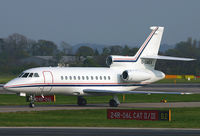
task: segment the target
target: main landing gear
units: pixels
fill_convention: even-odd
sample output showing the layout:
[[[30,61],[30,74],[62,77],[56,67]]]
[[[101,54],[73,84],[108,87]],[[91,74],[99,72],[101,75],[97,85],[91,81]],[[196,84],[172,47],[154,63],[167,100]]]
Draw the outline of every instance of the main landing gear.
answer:
[[[112,98],[109,102],[110,107],[118,107],[118,106],[120,103],[117,96],[115,95],[114,94],[113,99]]]
[[[118,107],[118,106],[120,103],[117,96],[115,95],[112,97],[114,98],[109,101],[109,106],[112,107]],[[87,100],[84,98],[82,97],[84,96],[79,96],[77,97],[78,99],[77,100],[77,104],[80,106],[85,106],[87,104]]]
[[[79,106],[85,106],[87,104],[87,100],[81,96],[78,96],[77,103]]]

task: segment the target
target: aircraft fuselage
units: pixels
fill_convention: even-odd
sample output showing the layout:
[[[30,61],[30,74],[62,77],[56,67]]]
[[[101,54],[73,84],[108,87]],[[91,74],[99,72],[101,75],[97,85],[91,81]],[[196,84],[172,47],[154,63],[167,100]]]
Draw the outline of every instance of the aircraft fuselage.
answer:
[[[17,93],[21,93],[41,95],[52,94],[78,95],[89,95],[83,92],[84,89],[101,89],[105,90],[126,91],[131,91],[137,88],[164,78],[164,74],[162,72],[154,70],[144,70],[152,75],[151,79],[145,81],[139,82],[126,82],[121,79],[122,72],[127,69],[123,68],[119,69],[120,68],[94,68],[86,67],[88,68],[74,67],[41,67],[37,68],[28,69],[22,73],[27,73],[27,76],[22,76],[14,79],[7,83],[4,87],[9,91]],[[34,76],[35,73],[38,73],[39,77]],[[30,75],[34,75],[31,78]]]

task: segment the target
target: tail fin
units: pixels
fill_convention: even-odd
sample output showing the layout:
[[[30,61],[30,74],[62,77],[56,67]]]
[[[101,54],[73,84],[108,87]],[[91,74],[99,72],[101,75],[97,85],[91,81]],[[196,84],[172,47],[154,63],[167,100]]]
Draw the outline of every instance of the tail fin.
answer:
[[[153,69],[155,68],[156,61],[157,59],[166,60],[170,60],[187,61],[191,61],[196,59],[186,58],[175,57],[167,56],[162,56],[158,55],[158,53],[160,46],[161,41],[164,29],[164,27],[156,27],[154,26],[149,28],[153,30],[152,31],[151,33],[145,41],[139,50],[136,54],[135,57],[137,57],[137,59],[136,64],[142,67]]]
[[[154,56],[158,54],[159,49],[163,33],[164,29],[164,27],[153,27],[155,26],[149,28],[153,30],[152,31],[145,41],[136,54],[136,57],[153,56]]]
[[[107,64],[112,67],[117,66],[123,66],[128,67],[130,66],[136,68],[136,67],[140,69],[145,68],[150,69],[154,69],[155,67],[156,61],[157,59],[168,60],[172,60],[187,61],[191,61],[195,59],[187,58],[174,57],[166,56],[162,56],[158,55],[158,53],[160,46],[161,41],[164,29],[164,27],[158,27],[154,26],[149,28],[153,30],[152,31],[140,48],[136,54],[135,56],[109,56],[107,60],[108,63]]]
[[[147,68],[153,68],[155,67],[156,59],[141,59],[147,56],[157,56],[158,54],[158,53],[160,46],[161,41],[164,29],[164,27],[156,27],[154,26],[149,28],[153,30],[152,31],[145,41],[136,54],[135,57],[137,61],[136,60],[136,64],[143,67],[143,66]]]
[[[162,36],[164,28],[165,27],[151,27],[149,28],[153,30],[152,31],[143,44],[138,51],[135,56],[113,56],[113,55],[108,57],[107,62],[108,65],[113,67],[114,66],[133,66],[133,64],[140,68],[146,68],[151,67],[149,68],[154,68],[156,60],[154,59],[152,60],[151,58],[150,60],[146,59],[142,59],[141,57],[148,56],[157,55],[159,49]]]

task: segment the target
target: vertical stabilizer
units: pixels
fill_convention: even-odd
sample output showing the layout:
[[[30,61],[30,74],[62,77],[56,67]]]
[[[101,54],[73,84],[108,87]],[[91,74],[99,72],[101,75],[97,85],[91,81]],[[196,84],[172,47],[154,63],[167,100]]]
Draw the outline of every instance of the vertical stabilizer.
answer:
[[[158,54],[159,49],[163,33],[164,29],[164,27],[161,27],[153,26],[149,28],[153,30],[152,31],[145,41],[139,49],[135,56],[115,56],[113,55],[108,57],[107,61],[110,67],[118,66],[131,67],[137,68],[141,68],[154,69],[156,61],[156,59],[148,58],[150,56],[157,56]]]
[[[164,27],[153,26],[149,28],[152,30],[152,31],[145,41],[139,49],[137,53],[133,56],[120,56],[112,55],[107,58],[107,62],[108,66],[113,67],[122,67],[134,69],[151,69],[151,70],[155,68],[156,61],[157,59],[166,60],[172,60],[187,61],[191,61],[196,59],[186,58],[185,58],[166,56],[162,56],[158,55],[158,53],[160,46],[161,41],[164,30]]]
[[[164,29],[164,27],[159,27],[153,26],[149,28],[153,30],[152,31],[143,44],[138,51],[135,56],[137,58],[137,62],[136,62],[138,66],[147,68],[151,68],[151,69],[155,67],[156,59],[142,59],[142,57],[153,56],[159,55],[158,54],[158,53],[160,46],[161,41]]]
[[[159,49],[163,33],[164,29],[164,27],[153,27],[155,26],[149,28],[153,30],[152,31],[148,38],[147,38],[143,44],[140,49],[141,51],[144,47],[144,49],[140,57],[149,56],[154,56],[158,54]],[[137,55],[139,52],[138,50]]]

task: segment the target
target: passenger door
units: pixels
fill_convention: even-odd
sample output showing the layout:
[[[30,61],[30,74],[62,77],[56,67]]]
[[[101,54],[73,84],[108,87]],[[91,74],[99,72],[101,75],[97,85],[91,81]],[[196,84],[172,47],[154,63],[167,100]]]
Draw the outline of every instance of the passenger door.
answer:
[[[43,71],[44,81],[44,86],[42,90],[42,94],[49,93],[52,89],[53,80],[53,76],[52,72],[48,71]]]

